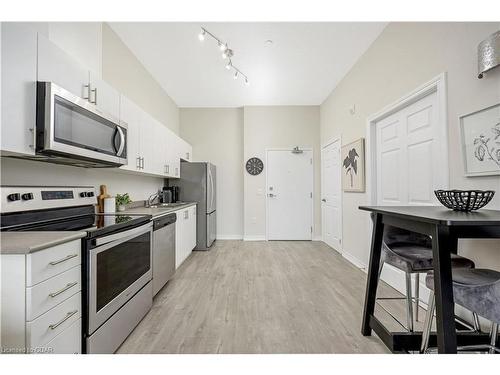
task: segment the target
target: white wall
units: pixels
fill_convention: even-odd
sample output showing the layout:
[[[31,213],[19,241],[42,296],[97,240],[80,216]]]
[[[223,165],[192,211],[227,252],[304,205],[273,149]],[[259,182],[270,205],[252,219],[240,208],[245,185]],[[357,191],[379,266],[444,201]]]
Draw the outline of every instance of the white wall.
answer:
[[[104,22],[102,29],[102,76],[105,81],[110,84],[134,102],[140,107],[166,126],[171,129],[174,133],[179,134],[179,109],[176,104],[169,96],[112,29]]]
[[[500,176],[464,178],[459,136],[459,116],[500,102],[500,69],[493,71],[481,80],[477,79],[477,46],[479,42],[500,28],[500,23],[391,23],[339,84],[321,106],[321,142],[341,134],[344,145],[360,137],[366,137],[366,118],[444,71],[448,75],[448,102],[450,187],[461,189],[494,189],[497,193],[489,208],[500,208]],[[343,193],[343,250],[363,264],[368,263],[370,232],[358,228],[368,228],[369,214],[359,211],[358,206],[368,203],[366,194]],[[500,240],[464,241],[459,242],[459,252],[475,260],[478,266],[500,269]],[[356,113],[352,116],[348,109],[356,105]]]
[[[243,108],[181,108],[180,113],[180,136],[193,146],[193,161],[208,161],[216,165],[217,169],[217,239],[241,239],[243,235]]]
[[[135,175],[122,173],[112,169],[90,169],[59,165],[41,162],[6,158],[2,158],[1,167],[1,185],[56,186],[94,186],[97,192],[99,190],[99,186],[103,184],[107,185],[109,194],[113,196],[117,194],[129,193],[132,200],[144,200],[163,186],[163,179],[161,178],[139,176]]]
[[[319,126],[320,122],[318,106],[257,106],[244,108],[244,145],[243,160],[245,161],[252,157],[257,157],[265,162],[265,152],[267,148],[292,148],[296,146],[313,148],[314,176],[314,212],[313,237],[319,237],[321,233],[320,190],[320,137]],[[266,234],[265,173],[255,176],[244,173],[244,236],[248,239],[264,239]]]

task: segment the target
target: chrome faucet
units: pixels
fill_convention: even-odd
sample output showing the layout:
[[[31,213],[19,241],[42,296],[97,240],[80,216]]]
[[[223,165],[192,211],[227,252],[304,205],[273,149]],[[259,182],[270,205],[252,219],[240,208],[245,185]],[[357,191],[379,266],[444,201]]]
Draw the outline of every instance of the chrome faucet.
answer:
[[[154,193],[151,195],[149,197],[146,201],[145,207],[149,208],[152,207],[153,207],[153,203],[155,199],[158,199],[161,192],[160,189],[158,192]]]

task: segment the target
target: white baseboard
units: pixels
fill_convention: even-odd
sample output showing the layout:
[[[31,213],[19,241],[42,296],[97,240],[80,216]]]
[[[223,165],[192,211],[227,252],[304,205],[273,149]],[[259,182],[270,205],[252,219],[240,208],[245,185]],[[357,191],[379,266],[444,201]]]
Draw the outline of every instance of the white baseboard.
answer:
[[[243,241],[266,241],[266,240],[265,236],[257,235],[253,235],[255,236],[243,236]]]
[[[357,267],[364,270],[365,269],[367,268],[365,264],[361,261],[352,255],[344,251],[342,251],[341,254],[344,258],[353,264]]]
[[[323,241],[323,239],[321,235],[316,235],[318,236],[313,236],[312,239],[312,241]]]
[[[241,240],[243,239],[243,235],[237,235],[239,234],[233,235],[228,235],[220,234],[222,235],[217,235],[217,239],[220,240]]]

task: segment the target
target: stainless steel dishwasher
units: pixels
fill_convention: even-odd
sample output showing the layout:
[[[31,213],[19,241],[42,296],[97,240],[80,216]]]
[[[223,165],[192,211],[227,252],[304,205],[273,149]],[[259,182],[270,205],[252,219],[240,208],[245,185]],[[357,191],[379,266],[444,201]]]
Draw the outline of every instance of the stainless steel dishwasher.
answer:
[[[153,220],[153,277],[153,296],[157,294],[160,289],[165,285],[175,272],[175,230],[176,214],[175,213],[162,216]]]

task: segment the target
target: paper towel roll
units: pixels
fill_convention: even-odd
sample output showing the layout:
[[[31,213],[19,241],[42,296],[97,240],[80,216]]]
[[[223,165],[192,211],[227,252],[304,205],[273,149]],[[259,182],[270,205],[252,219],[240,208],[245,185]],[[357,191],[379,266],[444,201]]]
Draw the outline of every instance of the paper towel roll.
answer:
[[[104,198],[104,213],[115,213],[116,209],[116,202],[115,197]]]

